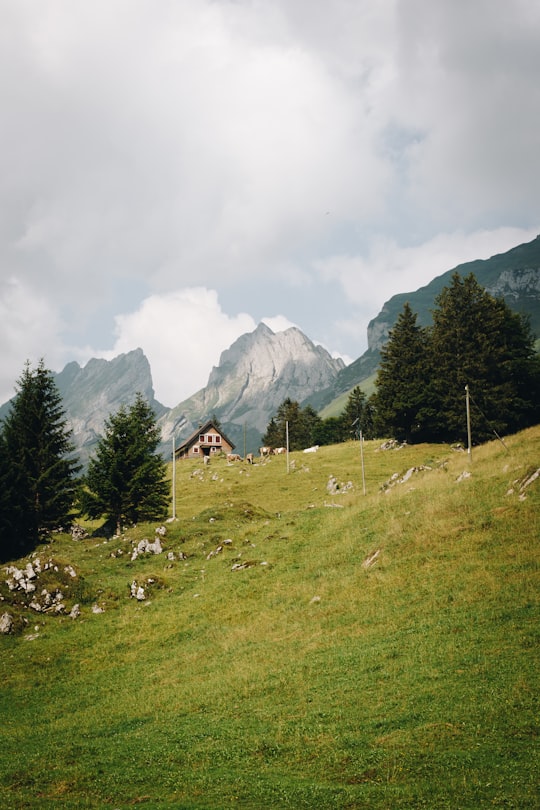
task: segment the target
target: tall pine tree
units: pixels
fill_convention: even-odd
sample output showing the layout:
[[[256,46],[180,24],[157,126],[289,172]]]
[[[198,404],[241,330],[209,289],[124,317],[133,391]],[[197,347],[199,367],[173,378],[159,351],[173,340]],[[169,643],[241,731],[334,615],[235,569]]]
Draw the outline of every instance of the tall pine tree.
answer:
[[[104,518],[111,529],[119,531],[122,526],[144,521],[161,520],[166,517],[169,501],[169,485],[166,479],[166,466],[164,461],[156,452],[160,439],[160,431],[156,424],[155,414],[139,392],[134,403],[130,408],[123,407],[106,422],[104,435],[98,445],[95,455],[90,461],[84,481],[84,487],[81,498],[81,509],[91,518]]]
[[[372,438],[373,427],[371,416],[371,410],[366,395],[357,384],[351,391],[343,412],[340,417],[342,426],[342,441],[349,439],[357,438],[362,433],[363,438]]]
[[[34,371],[28,362],[17,384],[17,392],[1,430],[0,445],[1,460],[0,465],[0,557],[10,559],[28,552],[55,530],[66,526],[72,521],[79,466],[73,454],[74,450],[61,399],[51,372],[46,369],[42,360]]]
[[[429,353],[426,331],[417,324],[417,316],[412,310],[409,304],[405,303],[403,310],[389,336],[389,340],[381,350],[381,361],[376,382],[376,393],[372,399],[376,414],[377,428],[379,435],[387,435],[410,442],[423,440],[426,436],[426,427],[431,414],[431,409],[428,389],[430,374]]]

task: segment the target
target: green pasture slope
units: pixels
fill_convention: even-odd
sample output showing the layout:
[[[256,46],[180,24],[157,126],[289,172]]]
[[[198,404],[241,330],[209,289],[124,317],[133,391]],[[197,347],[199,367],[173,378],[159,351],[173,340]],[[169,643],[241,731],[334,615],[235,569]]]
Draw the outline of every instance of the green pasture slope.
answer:
[[[472,459],[439,444],[381,451],[379,441],[364,444],[365,496],[358,443],[321,448],[317,454],[293,453],[288,473],[285,455],[251,466],[216,459],[207,467],[188,461],[177,465],[177,521],[168,524],[162,554],[131,557],[132,546],[144,537],[153,540],[155,526],[139,526],[112,540],[60,536],[39,551],[40,559],[74,567],[78,575],[65,585],[66,612],[79,602],[80,618],[39,614],[15,604],[1,574],[2,614],[6,609],[30,621],[18,634],[0,637],[0,808],[182,808],[198,810],[229,808],[428,808],[432,809],[538,808],[538,542],[540,535],[540,478],[519,487],[540,465],[540,427],[473,449]],[[140,602],[129,596],[133,580],[146,586],[149,599]],[[386,491],[382,484],[414,467],[421,468]],[[330,475],[340,486],[337,495],[326,491]]]

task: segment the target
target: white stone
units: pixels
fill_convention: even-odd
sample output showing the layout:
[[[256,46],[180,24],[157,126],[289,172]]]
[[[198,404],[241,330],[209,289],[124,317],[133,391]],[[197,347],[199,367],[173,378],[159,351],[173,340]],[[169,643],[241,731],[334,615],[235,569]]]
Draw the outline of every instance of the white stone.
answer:
[[[8,634],[12,632],[14,623],[13,618],[9,613],[5,612],[0,618],[0,633],[4,634]]]

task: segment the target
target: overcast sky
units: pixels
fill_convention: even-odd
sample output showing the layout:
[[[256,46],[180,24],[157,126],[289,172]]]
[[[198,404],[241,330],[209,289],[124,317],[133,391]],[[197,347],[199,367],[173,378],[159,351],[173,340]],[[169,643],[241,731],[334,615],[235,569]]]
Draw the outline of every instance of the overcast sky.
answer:
[[[392,294],[414,290],[462,261],[485,258],[533,238],[540,230],[540,2],[533,0],[0,0],[0,403],[11,397],[26,360],[60,371],[68,361],[108,358],[141,346],[150,360],[157,399],[171,407],[204,386],[223,349],[263,320],[276,330],[295,323],[313,340],[351,361],[367,348],[366,326]]]

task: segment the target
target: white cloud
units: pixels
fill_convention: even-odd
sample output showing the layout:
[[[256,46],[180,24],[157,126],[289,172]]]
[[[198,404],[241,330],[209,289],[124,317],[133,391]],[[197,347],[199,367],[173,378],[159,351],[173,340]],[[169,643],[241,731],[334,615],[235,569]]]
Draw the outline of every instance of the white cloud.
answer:
[[[439,234],[428,241],[413,247],[401,247],[392,240],[381,238],[374,244],[368,257],[345,255],[339,255],[314,263],[322,281],[334,280],[340,284],[346,297],[363,316],[363,323],[375,316],[387,300],[395,294],[414,291],[438,276],[462,263],[476,259],[483,259],[508,250],[519,243],[529,241],[535,237],[537,231],[515,228],[501,228],[494,231],[480,231],[468,234],[457,232],[450,234]],[[345,318],[341,323],[342,330],[354,333],[354,322]]]
[[[46,366],[50,367],[59,361],[62,355],[61,341],[59,335],[60,323],[54,308],[47,300],[35,296],[34,291],[15,278],[10,278],[0,283],[0,405],[15,395],[15,383],[20,377],[27,359],[34,368],[38,361],[43,358]]]
[[[391,294],[420,286],[457,263],[512,247],[540,230],[540,166],[537,143],[540,120],[539,4],[531,0],[479,0],[473,3],[381,0],[377,2],[284,0],[244,2],[206,0],[43,2],[0,3],[0,275],[17,279],[34,322],[24,329],[25,314],[12,312],[14,290],[1,283],[2,343],[33,355],[33,344],[54,364],[86,356],[88,344],[110,352],[133,341],[150,355],[158,392],[177,398],[164,381],[176,371],[176,352],[166,361],[148,320],[184,289],[214,290],[232,313],[236,302],[255,318],[273,310],[350,358],[363,352],[367,323]],[[222,312],[217,302],[205,315],[225,344],[249,317]],[[194,365],[188,394],[204,383],[217,353],[208,347]],[[21,361],[4,360],[0,378],[12,385]]]
[[[285,331],[291,327],[295,327],[300,328],[298,324],[294,323],[284,316],[282,315],[278,315],[271,317],[266,317],[262,318],[262,322],[263,322],[275,333]]]
[[[252,316],[246,313],[239,313],[233,316],[226,314],[219,303],[217,291],[205,288],[195,287],[147,297],[136,311],[116,317],[116,340],[112,349],[106,351],[87,347],[79,359],[83,364],[91,357],[113,358],[141,346],[150,362],[156,398],[168,407],[173,407],[206,385],[211,368],[218,364],[221,353],[243,334],[253,331],[257,325]],[[281,314],[261,319],[275,332],[284,331],[295,324]]]
[[[256,325],[252,317],[244,312],[232,317],[222,311],[215,291],[200,287],[186,289],[164,294],[151,296],[143,301],[137,311],[116,317],[116,341],[114,347],[106,352],[94,350],[90,355],[110,359],[141,346],[150,362],[156,398],[170,408],[193,394],[207,383],[211,367],[218,364],[221,352],[242,334],[253,331]]]

